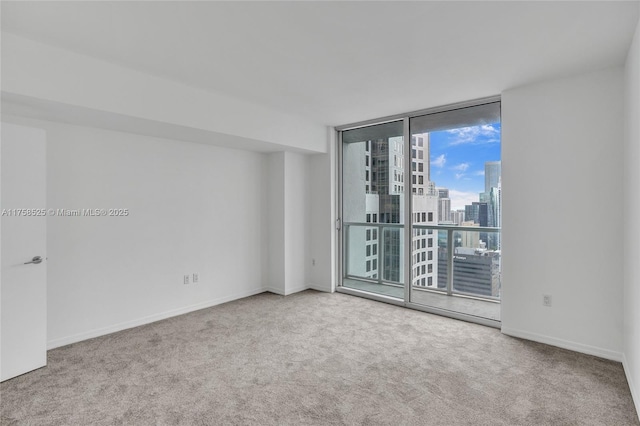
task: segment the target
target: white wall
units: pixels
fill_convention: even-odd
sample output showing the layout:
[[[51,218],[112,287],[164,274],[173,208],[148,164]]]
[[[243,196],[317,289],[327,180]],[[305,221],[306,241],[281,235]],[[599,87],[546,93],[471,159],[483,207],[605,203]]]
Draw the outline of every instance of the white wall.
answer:
[[[625,130],[624,171],[624,267],[624,343],[623,362],[626,374],[637,409],[640,414],[640,249],[638,245],[640,241],[640,219],[638,213],[640,209],[640,20],[627,58],[625,72]]]
[[[122,117],[141,119],[140,127],[146,130],[156,121],[165,130],[168,124],[183,127],[182,132],[205,131],[248,139],[311,152],[326,152],[326,138],[324,126],[305,119],[237,99],[202,90],[62,49],[33,41],[8,33],[2,33],[2,89],[5,94],[18,95],[18,101],[32,103],[32,109],[45,109],[55,105],[64,110],[71,120],[81,115],[95,123],[101,121],[93,115],[101,112],[106,114],[105,123],[123,122]],[[225,140],[218,143],[228,144]]]
[[[623,73],[621,67],[512,89],[503,92],[502,99],[503,141],[503,280],[502,329],[504,333],[616,360],[621,360],[622,345],[622,221]],[[543,294],[552,295],[553,307],[542,306]]]
[[[76,341],[267,290],[286,295],[309,287],[311,236],[317,236],[307,194],[312,161],[304,153],[327,153],[326,127],[308,120],[233,98],[208,92],[10,34],[2,33],[2,102],[6,119],[46,128],[50,142],[49,159],[49,206],[62,208],[119,207],[131,208],[132,216],[125,219],[56,218],[49,220],[50,260],[49,336],[51,347]],[[331,247],[323,244],[319,258],[320,268],[331,270]],[[199,285],[182,286],[182,275],[197,272],[201,276]],[[314,201],[325,216],[333,204],[326,197]],[[332,181],[322,182],[323,197],[333,194]],[[324,177],[332,166],[326,155],[321,170]],[[231,150],[220,147],[237,147],[258,152]],[[331,218],[323,217],[323,226],[327,227]]]
[[[308,270],[312,266],[308,260],[308,242],[311,231],[309,218],[310,214],[310,207],[308,203],[308,196],[309,158],[305,155],[289,152],[280,152],[268,154],[269,208],[269,241],[268,290],[278,294],[287,295],[310,288],[307,281]]]
[[[336,232],[335,228],[336,212],[335,133],[334,128],[328,128],[328,154],[317,154],[309,156],[309,171],[307,195],[306,203],[310,210],[309,215],[307,243],[308,244],[306,266],[307,264],[307,276],[306,281],[310,287],[322,291],[331,292],[335,290],[336,273],[334,260],[335,256]]]
[[[309,207],[306,202],[307,179],[308,173],[308,159],[306,155],[286,151],[285,156],[286,165],[285,170],[285,246],[285,272],[286,276],[285,287],[285,294],[290,294],[310,288],[306,281],[306,271],[309,266],[307,262],[307,246],[306,239],[308,234],[307,230]]]
[[[266,158],[264,154],[75,126],[7,117],[2,119],[46,129],[48,145],[48,207],[53,208],[129,208],[129,217],[53,217],[48,219],[48,328],[49,346],[54,347],[264,291],[263,267],[268,245],[264,238],[264,199]],[[183,274],[199,273],[199,283],[183,285]]]
[[[268,171],[266,181],[268,186],[267,197],[268,235],[268,244],[269,250],[268,254],[267,275],[267,289],[271,292],[284,295],[285,291],[285,233],[285,152],[277,152],[268,155]]]

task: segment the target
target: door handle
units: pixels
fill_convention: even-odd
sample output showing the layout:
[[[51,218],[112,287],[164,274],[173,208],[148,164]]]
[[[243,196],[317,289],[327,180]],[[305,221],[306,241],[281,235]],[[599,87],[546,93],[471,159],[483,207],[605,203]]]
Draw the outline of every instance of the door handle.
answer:
[[[23,263],[26,264],[37,264],[41,263],[43,259],[42,258],[41,256],[34,256],[31,261]]]

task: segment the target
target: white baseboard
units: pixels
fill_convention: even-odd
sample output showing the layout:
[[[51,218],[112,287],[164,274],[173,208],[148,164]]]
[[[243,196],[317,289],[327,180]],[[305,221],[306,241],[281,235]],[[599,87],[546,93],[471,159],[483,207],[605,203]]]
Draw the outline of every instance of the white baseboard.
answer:
[[[285,295],[283,291],[279,288],[271,287],[264,287],[264,289],[266,292],[270,292],[275,294],[284,296]]]
[[[502,333],[510,336],[524,339],[546,344],[582,353],[620,362],[622,361],[622,353],[606,349],[552,337],[509,328],[503,326],[501,329]]]
[[[264,288],[259,288],[203,302],[196,304],[151,315],[137,319],[120,323],[105,327],[51,340],[47,342],[47,348],[48,350],[93,338],[132,328],[176,316],[206,308],[214,306],[231,301],[251,296],[272,290]]]
[[[285,295],[289,295],[300,292],[306,290],[308,290],[310,287],[307,285],[303,285],[301,286],[295,287],[286,291],[285,294]]]
[[[625,352],[622,355],[622,361],[623,367],[625,374],[636,410],[636,414],[640,420],[640,394],[637,393],[637,389],[631,375]]]
[[[330,286],[326,286],[326,287],[321,285],[310,283],[307,286],[307,288],[315,290],[321,292],[330,293]]]
[[[301,286],[295,287],[291,289],[287,289],[284,293],[281,288],[267,287],[265,287],[265,291],[267,291],[276,294],[286,296],[303,291],[310,289],[312,289],[320,291],[326,291],[319,288],[316,288],[312,285],[303,285]]]

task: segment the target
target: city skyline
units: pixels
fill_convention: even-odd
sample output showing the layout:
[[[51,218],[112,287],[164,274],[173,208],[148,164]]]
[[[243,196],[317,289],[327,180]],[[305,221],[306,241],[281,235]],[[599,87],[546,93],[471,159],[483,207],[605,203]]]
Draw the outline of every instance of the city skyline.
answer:
[[[392,122],[376,127],[374,133],[356,129],[343,133],[343,190],[346,195],[343,206],[344,220],[349,224],[345,244],[347,276],[390,283],[396,285],[410,282],[413,287],[421,288],[442,289],[452,285],[452,290],[489,297],[500,297],[500,238],[495,233],[484,231],[480,227],[499,227],[500,207],[500,129],[499,124],[457,128],[445,131],[412,134],[409,153],[405,149],[405,140],[396,133],[400,130],[398,123]],[[452,223],[451,205],[454,200],[465,215],[456,214],[455,224],[467,227],[479,227],[477,231],[457,231],[447,236],[426,227]],[[401,227],[383,224],[403,224],[406,213],[410,213],[413,227],[410,240],[405,242],[405,235]],[[452,262],[455,281],[448,284],[448,262]],[[470,190],[468,199],[456,197],[461,189]],[[405,259],[403,248],[410,243],[411,259]],[[404,210],[406,195],[411,197],[410,212]],[[409,277],[403,264],[408,261],[412,265]],[[456,255],[452,260],[447,257],[454,247]]]
[[[479,201],[479,194],[485,192],[485,162],[501,161],[501,122],[476,126],[430,132],[430,161],[431,179],[438,188],[448,188],[451,201],[451,210],[462,210],[473,202]]]

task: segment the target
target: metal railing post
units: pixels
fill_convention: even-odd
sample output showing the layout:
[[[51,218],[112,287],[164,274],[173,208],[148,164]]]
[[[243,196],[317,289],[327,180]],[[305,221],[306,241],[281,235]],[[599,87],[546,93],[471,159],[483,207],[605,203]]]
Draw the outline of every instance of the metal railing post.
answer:
[[[343,224],[341,228],[342,235],[343,241],[342,253],[343,253],[342,261],[341,282],[348,274],[348,270],[349,250],[349,243],[350,225],[345,225]]]
[[[447,254],[447,295],[452,295],[453,285],[453,269],[454,254],[455,248],[453,240],[453,229],[447,229],[447,243],[448,247]]]
[[[377,276],[378,284],[382,286],[382,274],[384,270],[382,251],[384,246],[382,242],[383,242],[383,233],[382,235],[383,230],[382,226],[378,223],[377,228],[378,249],[377,253],[378,259],[378,271]]]

